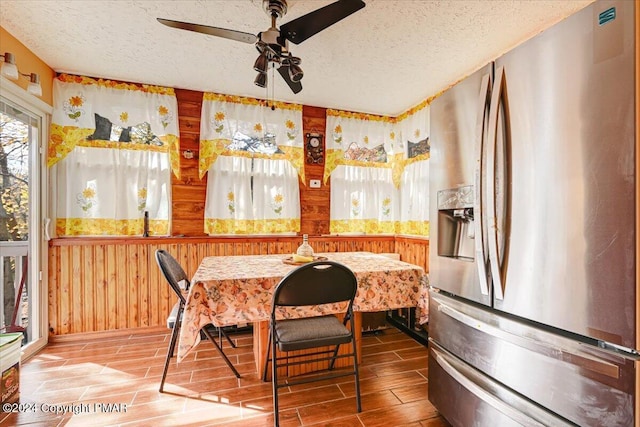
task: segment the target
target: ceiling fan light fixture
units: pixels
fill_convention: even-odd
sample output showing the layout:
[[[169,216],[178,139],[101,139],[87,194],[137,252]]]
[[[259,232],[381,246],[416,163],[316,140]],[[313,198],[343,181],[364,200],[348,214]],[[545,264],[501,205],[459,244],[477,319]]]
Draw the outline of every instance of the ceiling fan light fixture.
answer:
[[[267,85],[267,77],[266,73],[263,73],[259,72],[254,81],[255,85],[260,86],[258,87],[265,88]]]
[[[299,65],[294,62],[291,62],[289,66],[289,75],[292,81],[295,82],[299,82],[302,78],[304,74],[303,71]]]
[[[255,62],[254,65],[254,70],[260,72],[258,73],[264,74],[267,72],[269,64],[268,56],[266,51],[263,51],[258,57]]]

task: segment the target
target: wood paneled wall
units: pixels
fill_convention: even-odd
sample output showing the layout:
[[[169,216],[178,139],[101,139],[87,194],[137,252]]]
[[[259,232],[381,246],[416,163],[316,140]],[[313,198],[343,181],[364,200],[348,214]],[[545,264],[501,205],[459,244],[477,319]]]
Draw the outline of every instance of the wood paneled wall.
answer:
[[[199,153],[200,123],[203,93],[195,91],[175,89],[178,105],[179,127],[181,147],[181,154],[186,150],[191,150],[194,155],[192,159],[185,159],[184,155],[180,157],[181,167],[181,179],[172,176],[172,235],[197,236],[204,236],[204,214],[207,179],[207,174],[200,180],[198,171]]]
[[[326,185],[322,182],[324,171],[324,164],[305,164],[305,175],[306,185],[300,185],[301,221],[301,234],[318,235],[329,234],[330,208],[330,179]],[[323,135],[322,142],[326,148],[326,109],[317,107],[303,106],[303,124],[304,134],[309,133],[319,133]],[[317,179],[321,181],[321,188],[310,188],[309,183],[310,179]]]
[[[181,151],[190,150],[195,156],[191,159],[186,159],[181,155],[181,178],[172,177],[172,235],[193,236],[204,236],[204,215],[207,175],[201,180],[198,175],[200,124],[203,92],[175,89],[178,105],[179,127],[181,143]],[[329,187],[323,184],[319,189],[309,187],[309,179],[322,179],[325,166],[318,164],[305,164],[305,182],[300,182],[301,218],[301,234],[320,235],[329,233]],[[303,106],[303,136],[307,133],[325,133],[326,108]]]
[[[401,255],[401,260],[424,268],[425,272],[429,272],[429,239],[401,236],[396,236],[395,241],[395,252]]]
[[[160,272],[155,260],[155,251],[160,248],[169,251],[183,266],[188,275],[193,275],[203,257],[219,255],[268,254],[282,254],[293,253],[301,242],[300,237],[292,237],[195,238],[56,239],[52,241],[49,250],[49,291],[48,298],[50,335],[60,335],[106,331],[152,326],[162,326],[166,324],[166,317],[176,300]],[[387,236],[327,237],[310,237],[310,242],[316,252],[370,251],[376,253],[399,252],[402,260],[419,265],[428,270],[428,240]]]

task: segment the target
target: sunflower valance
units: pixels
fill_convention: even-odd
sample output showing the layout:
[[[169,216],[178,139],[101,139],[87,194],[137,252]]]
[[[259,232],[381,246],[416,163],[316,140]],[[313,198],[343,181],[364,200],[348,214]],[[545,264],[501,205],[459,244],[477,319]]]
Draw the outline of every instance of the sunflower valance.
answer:
[[[429,104],[430,100],[427,100],[396,118],[399,142],[397,146],[399,152],[402,152],[403,165],[402,169],[413,163],[429,159],[430,155],[429,130]]]
[[[428,106],[433,99],[426,100],[396,117],[379,116],[365,113],[357,113],[328,109],[326,126],[327,148],[324,176],[325,183],[338,165],[346,165],[392,169],[393,183],[398,188],[401,184],[403,171],[409,165],[429,158],[429,129]]]
[[[328,109],[326,124],[326,155],[324,177],[325,184],[332,172],[340,165],[347,165],[380,168],[393,168],[397,152],[399,140],[396,139],[396,122],[394,118],[361,113],[354,113]]]
[[[147,85],[137,85],[87,77],[62,74],[54,78],[54,105],[47,160],[49,167],[63,159],[78,146],[100,148],[163,152],[170,156],[171,168],[176,176],[179,177],[179,137],[177,113],[177,100],[173,89]]]
[[[199,176],[203,177],[220,156],[288,160],[305,183],[304,172],[302,126],[302,105],[279,102],[268,102],[257,99],[211,93],[205,93],[203,99],[200,134]]]

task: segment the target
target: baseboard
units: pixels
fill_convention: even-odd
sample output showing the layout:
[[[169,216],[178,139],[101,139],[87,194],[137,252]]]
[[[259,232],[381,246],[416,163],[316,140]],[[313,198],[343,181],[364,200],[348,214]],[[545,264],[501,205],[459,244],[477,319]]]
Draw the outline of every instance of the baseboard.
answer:
[[[49,335],[49,343],[54,343],[83,341],[88,339],[107,338],[119,338],[134,335],[157,334],[170,332],[170,330],[163,326],[154,326],[150,327],[128,328],[124,329],[77,333],[61,335]]]

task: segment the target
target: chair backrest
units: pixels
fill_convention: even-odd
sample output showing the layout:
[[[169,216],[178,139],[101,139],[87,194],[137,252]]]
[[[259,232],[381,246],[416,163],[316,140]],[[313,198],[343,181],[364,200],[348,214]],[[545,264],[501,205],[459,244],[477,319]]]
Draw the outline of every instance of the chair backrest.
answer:
[[[185,302],[185,298],[181,291],[179,283],[183,280],[189,285],[189,280],[184,270],[174,257],[165,250],[160,249],[156,251],[156,260],[164,276],[171,287],[183,303]]]
[[[293,270],[283,277],[274,291],[272,315],[277,306],[297,306],[318,305],[345,301],[349,301],[349,312],[357,291],[357,279],[354,273],[345,265],[331,261],[316,261],[301,266]]]

